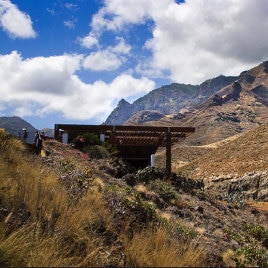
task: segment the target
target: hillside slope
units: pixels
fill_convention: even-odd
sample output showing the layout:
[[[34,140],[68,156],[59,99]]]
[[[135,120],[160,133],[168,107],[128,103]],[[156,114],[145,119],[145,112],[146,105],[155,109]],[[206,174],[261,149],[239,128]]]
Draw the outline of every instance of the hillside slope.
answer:
[[[0,262],[2,266],[50,266],[59,267],[66,266],[87,267],[91,266],[148,267],[182,267],[186,266],[197,267],[234,267],[238,265],[255,266],[267,265],[268,232],[267,228],[268,212],[256,208],[246,200],[226,199],[223,191],[215,194],[190,179],[173,174],[171,182],[166,180],[165,174],[149,168],[130,174],[124,163],[114,158],[89,160],[87,155],[55,140],[44,140],[44,148],[47,154],[42,157],[33,154],[30,147],[25,151],[20,141],[0,133],[0,170],[2,177],[0,188],[0,221],[1,226],[0,247],[1,251]],[[122,175],[116,178],[113,174],[118,174],[119,168]]]
[[[189,146],[185,144],[176,145],[172,149],[172,170],[194,179],[203,179],[206,188],[218,192],[228,192],[231,187],[245,196],[250,199],[257,199],[263,201],[268,201],[268,127],[268,123],[261,126],[237,135],[228,138],[219,142],[201,146]],[[156,155],[156,165],[164,168],[165,162],[165,151],[160,149]]]
[[[217,176],[221,175],[226,176],[230,175],[235,176],[240,176],[246,173],[256,171],[263,171],[268,170],[268,123],[253,129],[244,133],[224,144],[210,150],[205,154],[192,161],[189,165],[184,166],[181,170],[189,171],[188,176],[195,178]],[[172,156],[175,158],[179,157],[177,153]]]

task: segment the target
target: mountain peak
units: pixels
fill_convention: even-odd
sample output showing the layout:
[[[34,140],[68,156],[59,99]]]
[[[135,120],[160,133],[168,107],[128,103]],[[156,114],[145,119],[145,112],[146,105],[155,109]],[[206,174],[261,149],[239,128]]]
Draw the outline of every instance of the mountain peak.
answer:
[[[129,105],[130,103],[126,101],[126,100],[122,98],[119,102],[117,106],[117,107],[120,106],[125,105]]]

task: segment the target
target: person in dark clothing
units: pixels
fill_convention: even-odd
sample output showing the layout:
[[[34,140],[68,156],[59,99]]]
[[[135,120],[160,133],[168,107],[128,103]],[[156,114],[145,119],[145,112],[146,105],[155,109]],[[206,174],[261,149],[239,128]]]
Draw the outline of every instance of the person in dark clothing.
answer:
[[[23,130],[23,139],[26,143],[26,141],[28,137],[28,133],[26,129],[25,128],[21,129]]]
[[[34,145],[34,151],[37,155],[41,154],[42,144],[42,138],[39,132],[37,130],[35,134],[34,142],[33,147]]]

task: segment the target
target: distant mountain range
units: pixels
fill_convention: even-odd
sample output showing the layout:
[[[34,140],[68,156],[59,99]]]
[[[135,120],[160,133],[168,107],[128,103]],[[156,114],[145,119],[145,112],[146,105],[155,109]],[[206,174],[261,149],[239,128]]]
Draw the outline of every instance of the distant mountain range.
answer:
[[[253,128],[268,122],[268,60],[250,70],[242,72],[238,77],[230,77],[220,76],[216,78],[208,80],[198,86],[178,84],[174,84],[156,89],[131,104],[122,99],[114,110],[108,117],[105,123],[109,125],[125,124],[126,125],[147,125],[170,126],[188,126],[196,128],[196,132],[187,139],[190,143],[198,145],[219,141],[233,135]]]
[[[183,108],[191,106],[197,105],[205,101],[213,94],[219,90],[223,87],[235,81],[239,77],[231,77],[219,76],[219,77],[212,79],[206,81],[199,86],[174,83],[170,85],[163,86],[150,92],[146,95],[138,99],[132,104],[123,99],[119,102],[117,106],[108,117],[105,122],[105,124],[110,125],[119,125],[124,124],[134,115],[142,111],[156,111],[164,115],[175,114]],[[144,122],[149,121],[147,117]]]

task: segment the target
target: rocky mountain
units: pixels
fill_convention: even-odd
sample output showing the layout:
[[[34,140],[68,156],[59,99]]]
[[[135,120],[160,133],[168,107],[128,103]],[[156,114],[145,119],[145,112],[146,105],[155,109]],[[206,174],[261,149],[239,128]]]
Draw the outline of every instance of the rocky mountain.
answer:
[[[123,99],[119,102],[117,106],[108,117],[105,122],[105,124],[112,125],[122,125],[134,115],[137,113],[144,111],[157,111],[164,115],[175,114],[179,112],[182,108],[197,105],[208,99],[209,97],[221,88],[231,83],[237,79],[237,77],[229,77],[221,76],[206,81],[199,86],[195,85],[188,85],[175,83],[170,85],[163,86],[150,92],[146,95],[138,99],[132,104],[129,103]],[[131,118],[130,122],[135,123]]]
[[[181,125],[194,126],[196,130],[195,134],[191,136],[191,140],[197,144],[206,144],[218,141],[239,133],[249,130],[262,124],[268,122],[268,108],[267,104],[268,84],[268,75],[267,68],[268,62],[265,62],[247,72],[243,72],[236,81],[222,88],[214,94],[206,101],[199,105],[190,109],[184,113],[179,113],[173,118]]]
[[[242,73],[237,79],[214,92],[209,98],[201,97],[202,93],[193,99],[196,103],[191,106],[184,107],[174,115],[166,115],[160,119],[155,121],[145,121],[142,123],[146,125],[179,126],[190,126],[196,128],[196,132],[187,139],[188,144],[201,145],[207,144],[225,139],[233,135],[249,130],[262,124],[268,122],[268,74],[267,70],[268,62],[264,62],[258,66]],[[127,121],[134,125],[140,123],[141,119],[136,117],[132,117]],[[198,101],[198,99],[207,99],[204,101]]]
[[[123,99],[121,99],[117,106],[105,121],[105,124],[112,125],[121,125],[133,114],[132,109],[132,105],[125,100]]]
[[[164,117],[165,117],[165,115],[157,111],[149,110],[145,110],[138,112],[133,115],[130,119],[126,120],[124,124],[127,125],[137,125],[142,124],[146,122],[157,121]]]
[[[204,102],[205,101],[219,90],[229,84],[233,83],[238,77],[234,76],[230,76],[228,77],[221,75],[221,76],[211,79],[208,80],[204,82],[199,86],[197,91],[195,95],[184,105],[187,107],[192,107],[200,104]]]
[[[125,123],[130,117],[139,112],[146,110],[150,110],[157,111],[165,115],[175,113],[183,107],[185,102],[195,94],[197,90],[197,86],[180,84],[175,83],[170,85],[161,87],[150,92],[146,95],[138,99],[131,104],[124,100],[121,100],[118,105],[114,110],[109,116],[105,122],[105,124],[112,125],[121,125]]]

